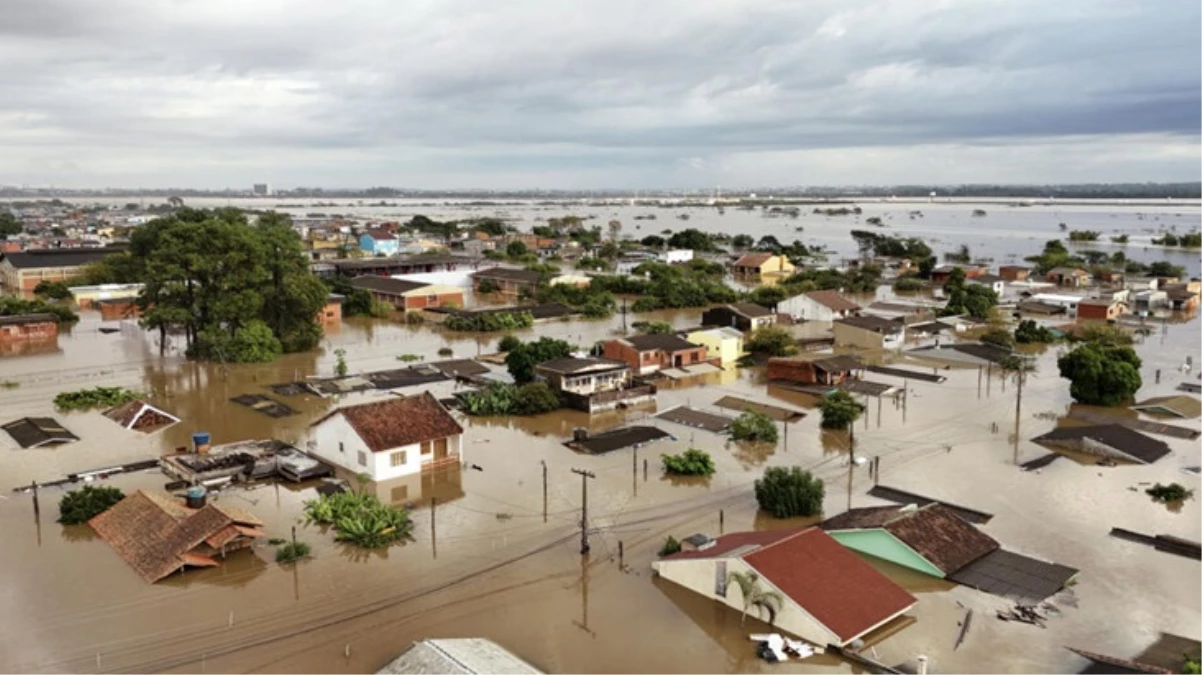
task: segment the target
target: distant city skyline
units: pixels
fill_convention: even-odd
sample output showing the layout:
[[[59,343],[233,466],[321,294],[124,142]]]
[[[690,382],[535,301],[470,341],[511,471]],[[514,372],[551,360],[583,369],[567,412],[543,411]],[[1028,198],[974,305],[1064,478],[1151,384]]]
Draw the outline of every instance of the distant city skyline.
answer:
[[[804,3],[590,2],[559,5],[520,0],[502,5],[466,0],[403,7],[387,0],[165,3],[148,0],[7,0],[0,34],[0,186],[238,189],[391,185],[420,190],[704,189],[708,186],[1043,184],[1198,181],[1202,174],[1202,9],[1196,1],[1141,3],[1018,0],[969,2],[818,0]]]

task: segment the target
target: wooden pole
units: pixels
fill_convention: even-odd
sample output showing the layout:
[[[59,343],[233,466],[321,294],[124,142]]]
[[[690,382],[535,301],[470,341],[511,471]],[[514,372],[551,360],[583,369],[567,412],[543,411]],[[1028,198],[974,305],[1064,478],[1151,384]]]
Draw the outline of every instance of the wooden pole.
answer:
[[[437,556],[436,535],[436,516],[437,498],[433,497],[431,499],[431,533],[432,553],[435,560]]]
[[[1021,407],[1023,387],[1025,377],[1025,373],[1020,369],[1018,375],[1016,405],[1014,439],[1014,463],[1018,465],[1018,453],[1021,416]]]
[[[992,374],[992,362],[989,362],[987,366],[986,379],[986,397],[988,398],[990,394]]]
[[[618,556],[619,570],[624,570],[624,545],[622,541],[618,541]]]
[[[548,513],[548,496],[547,473],[547,468],[545,460],[542,460],[542,477],[543,499],[543,520],[546,524]]]
[[[981,397],[982,380],[983,372],[983,367],[979,365],[978,368],[978,399],[982,398]]]
[[[588,479],[595,478],[595,474],[589,471],[572,468],[572,472],[582,476],[582,506],[581,529],[581,555],[586,555],[590,552],[590,547],[588,539],[587,518],[588,513],[587,490]]]
[[[724,510],[720,509],[719,514],[719,533],[720,535],[724,534]]]

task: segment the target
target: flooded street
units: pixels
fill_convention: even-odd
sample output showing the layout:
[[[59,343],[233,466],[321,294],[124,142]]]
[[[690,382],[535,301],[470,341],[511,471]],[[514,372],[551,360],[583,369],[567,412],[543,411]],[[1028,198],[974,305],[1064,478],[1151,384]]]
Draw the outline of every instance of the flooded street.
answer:
[[[596,415],[565,411],[529,418],[463,418],[466,467],[367,486],[387,502],[414,503],[414,541],[385,551],[365,553],[334,542],[333,533],[303,522],[302,503],[315,497],[314,483],[224,490],[215,499],[249,510],[265,521],[267,536],[287,538],[294,524],[314,556],[294,566],[280,566],[266,543],[233,555],[225,565],[146,584],[88,527],[56,524],[61,488],[42,489],[37,512],[31,495],[12,488],[161,454],[189,443],[192,432],[210,432],[215,443],[274,437],[304,447],[310,423],[334,406],[381,396],[363,393],[336,399],[275,395],[266,385],[333,373],[335,348],[343,348],[352,373],[401,367],[403,353],[437,361],[446,346],[460,359],[494,352],[500,335],[448,334],[434,324],[412,327],[376,320],[350,319],[315,352],[289,355],[267,365],[195,364],[172,352],[160,360],[157,346],[134,329],[102,334],[98,315],[87,313],[59,342],[60,352],[0,359],[0,380],[18,384],[0,391],[1,420],[52,415],[83,440],[52,449],[0,449],[0,672],[373,672],[419,638],[471,636],[491,638],[547,672],[852,672],[831,656],[773,665],[760,660],[746,634],[765,628],[753,617],[740,627],[738,613],[651,576],[651,563],[666,536],[803,526],[815,521],[775,521],[758,513],[751,486],[767,466],[802,466],[826,481],[825,515],[886,503],[868,496],[867,465],[849,471],[849,435],[821,431],[813,396],[767,387],[763,368],[732,370],[663,385],[655,408]],[[1064,645],[1116,654],[1136,654],[1162,631],[1196,637],[1202,622],[1198,562],[1107,536],[1111,527],[1202,539],[1202,516],[1197,498],[1174,510],[1152,502],[1143,491],[1148,484],[1178,482],[1197,492],[1200,477],[1181,470],[1202,464],[1198,441],[1165,438],[1174,452],[1153,465],[1104,467],[1063,458],[1034,473],[1015,466],[1049,452],[1028,440],[1053,428],[1071,407],[1067,382],[1058,378],[1053,347],[1043,352],[1023,391],[1021,428],[1014,442],[1016,387],[996,375],[983,382],[975,368],[941,369],[944,384],[908,381],[908,397],[873,399],[855,431],[855,456],[880,457],[879,483],[995,514],[983,529],[1009,549],[1081,569],[1076,584],[1052,600],[1064,611],[1043,629],[994,619],[1006,600],[873,560],[877,567],[918,597],[913,624],[873,645],[877,659],[895,665],[928,654],[932,672],[1076,672],[1084,663]],[[776,446],[743,444],[649,416],[680,404],[716,413],[715,401],[728,394],[806,411]],[[1052,218],[1095,229],[1150,227],[1133,213],[1110,219],[1072,207],[1011,209],[1001,230],[973,228],[962,212],[940,222],[941,241],[1012,242],[995,259],[1030,253],[1041,240],[1059,237]],[[149,437],[124,429],[95,412],[56,413],[54,394],[98,385],[130,387],[184,421]],[[1137,349],[1144,361],[1139,399],[1171,394],[1179,382],[1198,380],[1177,370],[1187,356],[1202,360],[1197,317],[1156,327]],[[640,448],[590,457],[562,446],[578,426],[600,431],[628,422],[657,426],[674,436]],[[517,333],[523,340],[547,335],[585,346],[621,333],[623,316],[602,320],[551,321]],[[705,482],[664,479],[658,455],[692,447],[711,452],[719,470]],[[299,412],[278,420],[228,401],[246,393],[269,395]],[[663,212],[643,230],[720,227],[736,214],[697,216],[683,224]],[[591,554],[580,556],[581,479],[572,468],[594,472],[588,494]],[[105,481],[124,490],[162,489],[166,476],[151,470]],[[660,320],[681,327],[698,324],[700,309],[630,315],[626,320]],[[818,225],[819,215],[799,218],[807,242],[854,221]],[[953,649],[966,608],[977,614],[963,644]],[[1198,273],[1197,252],[1169,257]],[[756,217],[755,223],[792,230],[794,221]],[[870,372],[868,379],[903,386],[899,378]],[[932,365],[903,359],[898,365],[921,370]],[[620,207],[623,220],[648,209]],[[1197,222],[1197,206],[1177,223]],[[891,226],[908,234],[909,219]],[[1199,428],[1196,418],[1173,424]]]

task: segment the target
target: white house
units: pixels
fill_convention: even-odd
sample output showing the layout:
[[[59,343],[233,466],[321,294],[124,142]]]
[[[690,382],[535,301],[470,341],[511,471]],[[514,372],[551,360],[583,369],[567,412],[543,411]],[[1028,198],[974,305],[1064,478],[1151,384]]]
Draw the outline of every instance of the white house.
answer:
[[[373,481],[381,481],[418,473],[424,468],[462,462],[462,427],[430,393],[401,397],[338,408],[311,424],[313,436],[308,449],[323,459],[354,472],[370,474]]]
[[[754,574],[760,591],[775,591],[783,600],[772,622],[773,628],[820,646],[844,646],[900,617],[916,603],[915,598],[818,527],[803,530],[779,530],[733,533],[697,544],[695,549],[674,554],[652,563],[653,569],[663,578],[738,611],[743,611],[742,589],[731,577],[731,573]]]
[[[1075,316],[1077,311],[1078,304],[1086,298],[1079,295],[1048,293],[1036,293],[1028,299],[1032,301],[1065,308],[1070,316]]]
[[[1000,276],[989,274],[984,274],[965,279],[967,284],[978,285],[984,286],[990,289],[1000,298],[1001,298],[1005,289],[1005,279]]]
[[[659,253],[657,257],[660,262],[671,264],[678,264],[690,262],[694,259],[694,251],[690,249],[671,249]]]
[[[626,362],[608,359],[564,357],[537,365],[535,369],[537,375],[546,380],[549,386],[558,391],[586,396],[602,392],[619,390],[629,385],[631,380],[631,371]]]
[[[860,313],[861,307],[833,290],[824,290],[806,293],[790,298],[778,304],[777,312],[787,314],[808,321],[818,321],[829,322]]]

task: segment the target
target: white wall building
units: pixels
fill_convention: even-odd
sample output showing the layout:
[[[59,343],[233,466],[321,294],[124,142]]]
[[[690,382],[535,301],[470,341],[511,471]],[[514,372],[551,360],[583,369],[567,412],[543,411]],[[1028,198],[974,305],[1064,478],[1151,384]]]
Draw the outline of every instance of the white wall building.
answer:
[[[430,393],[337,408],[312,424],[312,438],[307,446],[311,453],[350,471],[369,474],[373,481],[381,481],[418,473],[424,468],[462,462],[462,427]]]

